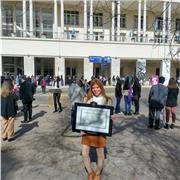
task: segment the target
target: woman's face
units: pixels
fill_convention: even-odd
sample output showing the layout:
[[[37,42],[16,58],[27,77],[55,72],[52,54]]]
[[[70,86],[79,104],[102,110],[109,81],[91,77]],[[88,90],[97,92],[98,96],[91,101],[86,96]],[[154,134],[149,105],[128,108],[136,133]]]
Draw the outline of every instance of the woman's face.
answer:
[[[96,84],[95,83],[92,87],[92,91],[93,95],[97,97],[101,95],[101,91],[100,87]]]

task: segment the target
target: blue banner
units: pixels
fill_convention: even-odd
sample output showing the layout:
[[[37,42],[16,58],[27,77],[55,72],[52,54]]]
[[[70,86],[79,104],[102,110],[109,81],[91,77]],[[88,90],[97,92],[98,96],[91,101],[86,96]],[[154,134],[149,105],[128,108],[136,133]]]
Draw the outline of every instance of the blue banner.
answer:
[[[106,56],[103,58],[103,62],[106,63],[111,63],[111,57],[110,56]]]
[[[106,64],[111,63],[111,57],[109,56],[101,57],[103,56],[89,56],[89,61],[95,63],[102,63]]]
[[[90,56],[89,59],[90,62],[97,63],[102,63],[103,62],[103,58],[100,56]]]

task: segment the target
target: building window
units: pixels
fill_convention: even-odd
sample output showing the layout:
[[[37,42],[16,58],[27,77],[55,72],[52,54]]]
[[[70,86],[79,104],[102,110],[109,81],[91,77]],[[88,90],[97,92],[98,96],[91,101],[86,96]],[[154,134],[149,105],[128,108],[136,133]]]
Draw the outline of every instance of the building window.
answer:
[[[13,24],[13,11],[12,7],[6,7],[2,10],[4,10],[3,13],[3,22],[6,24]]]
[[[93,26],[100,27],[104,26],[103,25],[103,14],[101,13],[93,13]],[[88,11],[87,16],[87,23],[89,27],[90,25],[90,14]]]
[[[38,9],[36,9],[34,14],[34,18],[32,19],[34,19],[34,23],[35,35],[37,37],[41,37],[41,25],[40,10]]]
[[[180,19],[176,19],[176,31],[180,31]]]
[[[126,26],[126,14],[121,14],[120,17],[120,28],[125,28]],[[115,27],[117,27],[117,20],[118,22],[117,18],[118,19],[116,14],[115,19]]]
[[[64,24],[67,25],[77,25],[75,26],[79,25],[79,12],[75,11],[64,11]]]
[[[134,29],[137,29],[138,27],[138,16],[134,16]],[[143,16],[141,16],[141,29],[143,29]],[[146,22],[147,22],[147,21],[146,20]]]
[[[155,22],[155,30],[157,31],[161,31],[163,28],[163,18],[161,17],[156,17]]]
[[[103,25],[103,14],[101,13],[94,13],[93,16],[93,26],[100,27],[104,26]]]
[[[22,37],[23,35],[23,23],[22,10],[20,9],[16,9],[16,36],[18,37]]]
[[[2,25],[3,35],[6,36],[11,36],[11,33],[13,33],[13,8],[11,7],[6,7],[2,8]]]
[[[48,12],[48,11],[44,12],[42,14],[43,31],[43,35],[45,35],[45,37],[50,38],[52,38],[53,33],[52,35],[53,27],[53,16],[51,11]]]
[[[121,28],[125,28],[126,26],[126,14],[121,14],[120,19],[120,26]]]
[[[154,27],[155,31],[162,31],[163,27],[163,18],[161,17],[156,17]],[[167,31],[168,27],[168,20],[166,17],[166,26],[165,28]]]

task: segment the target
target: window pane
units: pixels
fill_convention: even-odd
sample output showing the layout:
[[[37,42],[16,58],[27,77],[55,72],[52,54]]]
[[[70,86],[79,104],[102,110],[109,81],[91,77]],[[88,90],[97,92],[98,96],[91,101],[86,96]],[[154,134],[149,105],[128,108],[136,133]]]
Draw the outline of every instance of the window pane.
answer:
[[[75,11],[64,11],[64,24],[67,25],[78,25],[79,23],[79,12]]]

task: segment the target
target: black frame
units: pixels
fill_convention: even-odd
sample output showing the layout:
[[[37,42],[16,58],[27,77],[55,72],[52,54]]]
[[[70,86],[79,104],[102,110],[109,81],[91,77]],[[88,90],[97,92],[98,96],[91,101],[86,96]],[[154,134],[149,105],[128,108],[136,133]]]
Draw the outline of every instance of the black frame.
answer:
[[[112,121],[111,116],[113,113],[114,108],[113,106],[101,105],[97,105],[97,103],[88,104],[84,103],[75,103],[74,107],[75,107],[73,111],[72,112],[71,116],[72,130],[73,132],[77,132],[84,131],[90,134],[95,134],[99,135],[112,136],[112,123],[113,125]],[[105,123],[106,123],[110,125],[109,126],[108,128],[105,129],[108,129],[108,132],[106,133],[99,131],[92,130],[88,130],[82,129],[84,128],[78,129],[79,128],[75,125],[77,125],[77,111],[78,107],[86,107],[94,109],[98,108],[102,109],[106,109],[110,111],[110,115],[109,117],[106,121]],[[107,123],[107,121],[107,120],[110,121]]]

